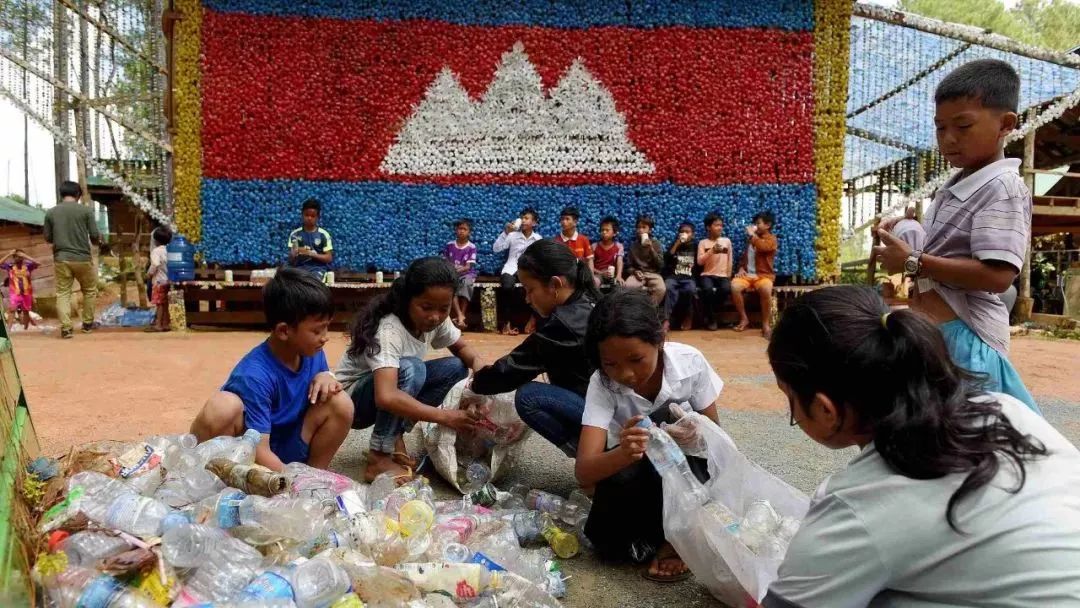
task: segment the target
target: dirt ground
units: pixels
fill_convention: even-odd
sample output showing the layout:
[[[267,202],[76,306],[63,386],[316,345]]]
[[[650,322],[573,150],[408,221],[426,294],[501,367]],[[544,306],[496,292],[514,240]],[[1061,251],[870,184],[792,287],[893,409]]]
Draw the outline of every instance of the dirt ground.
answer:
[[[117,329],[86,335],[77,333],[74,340],[62,341],[54,335],[16,334],[14,338],[15,353],[35,426],[45,452],[53,454],[67,450],[72,445],[99,439],[133,439],[155,434],[184,432],[205,399],[223,383],[235,362],[264,337],[257,332],[190,332],[186,334],[153,334]],[[765,356],[765,341],[752,331],[741,335],[728,331],[713,332],[675,332],[671,339],[700,347],[728,385],[721,398],[723,407],[739,410],[778,410],[787,406],[782,395],[775,386]],[[1080,343],[1021,337],[1013,339],[1012,358],[1036,399],[1080,405],[1080,378],[1066,362],[1080,357]],[[484,334],[465,334],[491,360],[510,350],[521,339]],[[345,347],[344,337],[337,336],[325,348],[332,367],[340,359]]]

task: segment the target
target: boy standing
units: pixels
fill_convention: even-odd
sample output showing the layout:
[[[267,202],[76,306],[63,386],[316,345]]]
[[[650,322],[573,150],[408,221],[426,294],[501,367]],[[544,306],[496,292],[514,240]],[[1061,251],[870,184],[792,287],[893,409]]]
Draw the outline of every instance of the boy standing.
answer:
[[[459,281],[452,304],[452,313],[455,325],[460,329],[465,329],[466,325],[465,313],[472,298],[474,286],[478,271],[477,266],[477,247],[470,241],[472,222],[467,219],[461,219],[454,223],[456,240],[446,244],[443,250],[443,256],[453,265],[459,276]]]
[[[579,210],[575,207],[565,207],[560,214],[561,233],[553,241],[567,246],[578,259],[586,260],[591,271],[594,271],[594,253],[588,238],[578,233],[577,228],[580,216]]]
[[[518,260],[528,245],[543,239],[535,230],[539,220],[537,212],[533,208],[529,207],[522,211],[517,222],[508,222],[505,227],[504,232],[499,235],[493,245],[493,252],[498,253],[508,250],[508,256],[500,274],[500,287],[497,300],[498,316],[504,320],[502,332],[505,335],[519,335],[518,330],[511,325],[508,312],[510,299],[513,295],[517,280]],[[529,325],[534,324],[530,317]]]
[[[289,262],[291,266],[305,270],[314,274],[321,279],[330,269],[333,259],[333,247],[331,238],[329,233],[318,226],[321,215],[321,205],[316,199],[310,198],[302,204],[302,216],[303,226],[290,232],[289,241]]]
[[[710,332],[718,329],[717,317],[731,291],[731,278],[733,263],[731,240],[723,236],[723,221],[718,215],[710,213],[704,218],[704,224],[707,231],[707,238],[700,241],[697,253],[697,262],[702,268],[699,278],[699,282],[705,306],[706,326]]]
[[[600,240],[593,250],[594,258],[594,280],[600,289],[610,289],[613,285],[623,285],[623,260],[624,250],[623,245],[615,240],[619,230],[619,221],[610,215],[602,219],[600,223]]]
[[[696,288],[694,273],[696,266],[697,243],[694,239],[694,225],[689,222],[682,222],[679,227],[678,235],[666,255],[664,272],[666,293],[665,304],[665,324],[669,324],[673,311],[683,297],[693,298]],[[686,330],[690,329],[693,315],[692,311],[685,315],[682,325],[682,329]]]
[[[235,367],[221,390],[210,398],[192,424],[190,430],[201,442],[218,435],[238,436],[253,428],[263,434],[256,451],[256,463],[279,472],[288,462],[304,462],[315,468],[326,468],[348,433],[354,414],[352,401],[329,370],[323,347],[328,339],[328,329],[334,310],[330,289],[310,272],[283,267],[263,289],[263,305],[270,331],[269,337],[245,356]]]
[[[655,225],[655,221],[650,216],[642,215],[637,218],[636,225],[637,240],[630,247],[630,265],[631,275],[624,284],[629,288],[636,289],[643,288],[647,291],[655,305],[659,306],[663,302],[666,289],[664,280],[660,273],[663,267],[664,258],[659,242],[651,237],[651,233]]]
[[[155,323],[147,327],[146,332],[166,332],[170,330],[170,323],[168,303],[168,295],[170,286],[167,271],[167,246],[172,240],[172,231],[166,226],[160,226],[153,231],[152,238],[155,246],[150,253],[150,265],[146,275],[147,279],[151,281],[152,286],[151,295],[151,302],[156,308]]]
[[[73,337],[71,314],[71,298],[74,282],[78,281],[83,296],[82,333],[90,333],[99,327],[94,320],[98,273],[92,258],[91,244],[100,244],[101,236],[90,207],[79,202],[83,190],[77,182],[65,181],[58,186],[62,201],[47,211],[43,227],[45,240],[52,244],[55,269],[57,294],[57,313],[61,326],[60,339],[69,339]]]
[[[739,324],[733,329],[738,332],[744,331],[749,325],[749,320],[745,310],[743,291],[750,290],[758,292],[762,321],[762,334],[767,340],[771,335],[770,319],[771,307],[771,294],[775,277],[773,263],[778,246],[777,238],[770,232],[775,220],[772,212],[764,211],[755,215],[746,230],[749,240],[746,251],[740,260],[738,272],[731,282],[732,300],[740,317]]]
[[[8,271],[9,299],[11,308],[16,317],[22,323],[24,331],[33,323],[30,314],[33,304],[33,290],[31,273],[41,265],[19,249],[15,249],[0,260],[0,269]]]
[[[933,205],[924,218],[925,248],[919,251],[891,232],[896,225],[884,223],[877,255],[889,272],[903,271],[915,277],[916,289],[911,305],[939,324],[953,360],[962,367],[987,376],[986,390],[1007,393],[1039,412],[1036,403],[1007,357],[1010,338],[1008,311],[997,294],[1007,291],[1023,265],[1031,234],[1031,195],[1018,172],[1020,160],[1004,158],[1004,138],[1016,127],[1020,79],[1009,63],[984,58],[962,65],[944,78],[935,90],[935,124],[939,150],[953,166],[962,169],[934,194]]]

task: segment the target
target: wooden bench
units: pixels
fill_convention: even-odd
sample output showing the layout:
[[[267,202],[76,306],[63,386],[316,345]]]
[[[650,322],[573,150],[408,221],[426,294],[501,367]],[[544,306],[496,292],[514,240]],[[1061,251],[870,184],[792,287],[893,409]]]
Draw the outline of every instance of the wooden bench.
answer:
[[[262,283],[250,282],[252,269],[231,269],[232,281],[227,283],[224,269],[197,268],[195,280],[174,286],[183,291],[187,326],[248,328],[265,326],[265,316],[262,309]],[[331,286],[335,310],[331,325],[336,329],[346,328],[355,315],[375,297],[389,290],[391,282],[375,283],[375,274],[335,270],[335,282]],[[466,324],[471,330],[498,331],[497,306],[500,279],[496,276],[482,275],[476,280],[474,296],[466,313]],[[769,312],[775,322],[776,315],[799,296],[821,286],[787,285],[774,287],[773,310]],[[512,322],[519,327],[524,325],[533,314],[525,301],[523,291],[516,288],[513,299],[506,307]],[[676,311],[676,319],[688,313],[693,315],[693,327],[703,328],[705,324],[700,297],[695,296],[688,311]],[[757,296],[751,294],[745,298],[748,314],[755,321],[761,321]],[[721,322],[734,323],[739,319],[729,298],[719,316]]]

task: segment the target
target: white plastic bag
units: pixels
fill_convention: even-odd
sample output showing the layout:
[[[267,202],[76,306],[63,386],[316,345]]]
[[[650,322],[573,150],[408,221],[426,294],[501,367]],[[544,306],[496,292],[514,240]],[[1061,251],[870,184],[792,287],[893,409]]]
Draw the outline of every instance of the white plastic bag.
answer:
[[[770,584],[775,580],[782,558],[772,559],[754,554],[726,527],[733,523],[730,516],[740,517],[754,500],[768,500],[780,516],[803,519],[809,509],[809,497],[750,460],[740,452],[731,438],[717,425],[701,414],[691,413],[700,436],[706,444],[710,479],[705,485],[711,500],[704,506],[690,503],[681,497],[665,491],[664,504],[664,523],[665,535],[695,576],[717,598],[734,607],[755,607],[764,597]]]
[[[531,429],[518,418],[514,405],[515,392],[486,396],[476,395],[465,389],[468,378],[457,383],[447,394],[441,406],[444,409],[476,408],[484,413],[477,437],[459,436],[453,429],[432,423],[424,422],[417,425],[429,458],[437,471],[458,491],[464,491],[458,474],[459,464],[468,465],[466,458],[485,463],[490,469],[493,482],[512,465]]]

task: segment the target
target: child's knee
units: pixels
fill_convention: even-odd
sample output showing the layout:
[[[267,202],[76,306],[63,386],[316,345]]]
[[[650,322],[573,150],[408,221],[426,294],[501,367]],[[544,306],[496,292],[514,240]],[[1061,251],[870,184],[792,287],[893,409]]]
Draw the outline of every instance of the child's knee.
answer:
[[[329,410],[328,415],[333,420],[344,425],[351,425],[355,412],[355,408],[351,398],[347,392],[341,391],[329,399],[327,403]]]
[[[224,391],[220,391],[211,396],[204,406],[202,411],[193,424],[192,431],[204,441],[204,436],[210,437],[225,434],[237,434],[244,428],[244,405],[242,399],[234,393]]]
[[[423,387],[426,381],[426,366],[424,362],[418,358],[412,357],[404,357],[399,360],[398,379],[398,388],[403,391],[415,397]]]

